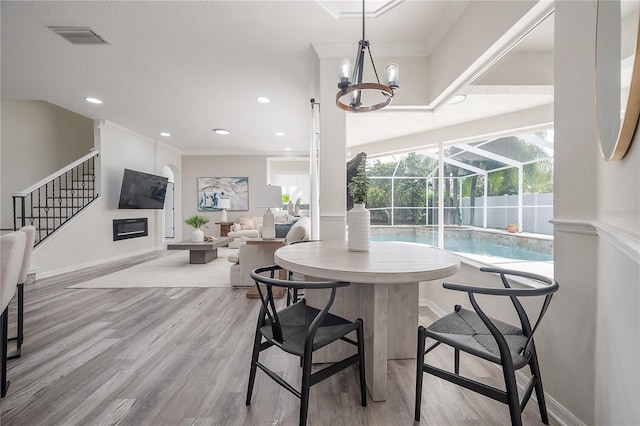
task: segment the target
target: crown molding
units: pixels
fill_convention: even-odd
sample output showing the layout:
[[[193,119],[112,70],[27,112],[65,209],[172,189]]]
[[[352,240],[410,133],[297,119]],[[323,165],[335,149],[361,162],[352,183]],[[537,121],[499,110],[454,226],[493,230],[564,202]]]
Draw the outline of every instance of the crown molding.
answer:
[[[338,20],[347,19],[362,19],[362,10],[359,3],[357,7],[348,10],[337,7],[345,3],[344,2],[340,2],[321,0],[316,0],[316,3],[319,5],[334,18]],[[374,3],[383,3],[375,9],[367,9],[365,4],[365,18],[378,18],[394,8],[404,2],[406,0],[388,0],[384,2],[379,1]]]

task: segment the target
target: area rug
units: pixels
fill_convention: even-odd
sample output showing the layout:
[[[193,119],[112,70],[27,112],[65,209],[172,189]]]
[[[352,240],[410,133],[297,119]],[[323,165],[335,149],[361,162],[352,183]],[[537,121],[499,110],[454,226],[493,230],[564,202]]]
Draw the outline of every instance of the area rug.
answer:
[[[129,268],[106,275],[81,283],[69,286],[67,288],[76,289],[133,288],[175,287],[182,288],[208,288],[231,287],[229,278],[231,263],[226,259],[227,255],[238,251],[223,247],[218,249],[218,258],[206,264],[189,264],[189,252],[185,250],[133,266]]]

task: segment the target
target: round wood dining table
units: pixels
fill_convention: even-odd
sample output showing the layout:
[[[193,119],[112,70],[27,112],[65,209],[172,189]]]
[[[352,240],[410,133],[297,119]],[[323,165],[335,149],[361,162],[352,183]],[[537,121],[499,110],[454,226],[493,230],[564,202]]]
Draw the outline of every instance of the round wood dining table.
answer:
[[[369,252],[348,251],[347,241],[315,241],[286,246],[276,250],[274,257],[277,264],[286,269],[310,278],[346,281],[353,284],[339,290],[331,310],[335,314],[351,320],[362,318],[364,322],[365,356],[367,386],[374,402],[386,400],[387,360],[416,358],[419,296],[419,282],[441,279],[455,274],[461,266],[457,256],[449,252],[423,244],[402,242],[371,242]],[[332,345],[314,353],[314,362],[333,362],[349,354],[353,349],[346,345],[336,347]],[[309,306],[321,306],[327,301],[328,291],[314,290],[304,295]]]

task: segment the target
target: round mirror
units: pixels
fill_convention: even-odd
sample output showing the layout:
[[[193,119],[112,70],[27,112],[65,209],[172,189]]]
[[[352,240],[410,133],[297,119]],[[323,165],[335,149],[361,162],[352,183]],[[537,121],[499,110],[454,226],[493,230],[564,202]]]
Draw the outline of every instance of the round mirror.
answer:
[[[623,157],[632,141],[640,113],[640,55],[638,55],[638,47],[640,43],[640,34],[638,30],[640,21],[640,0],[626,1],[599,0],[597,8],[595,86],[596,92],[596,121],[598,141],[602,157],[606,160],[615,160]]]

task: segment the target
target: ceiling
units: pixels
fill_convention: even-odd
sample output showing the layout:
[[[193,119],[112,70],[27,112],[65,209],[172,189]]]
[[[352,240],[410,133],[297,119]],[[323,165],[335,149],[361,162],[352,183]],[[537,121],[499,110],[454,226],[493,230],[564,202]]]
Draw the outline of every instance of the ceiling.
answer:
[[[213,1],[121,2],[1,1],[1,85],[3,99],[43,100],[93,119],[105,119],[151,139],[161,141],[186,153],[267,154],[303,153],[308,151],[311,122],[310,99],[314,94],[313,46],[326,46],[352,56],[361,37],[360,2],[356,1]],[[459,0],[441,1],[388,0],[367,2],[366,34],[375,56],[376,43],[388,49],[411,47],[413,54],[428,55],[468,2]],[[453,123],[462,116],[454,111],[435,120],[429,111],[380,111],[348,120],[349,144],[354,145],[429,129],[442,123]],[[48,26],[89,26],[109,43],[104,45],[74,45],[51,31]],[[88,96],[100,98],[104,103],[96,106],[83,100]],[[227,128],[232,133],[226,136],[214,134],[213,128]],[[259,96],[269,97],[272,101],[263,105],[255,100]],[[490,113],[485,99],[482,114]],[[171,137],[161,137],[160,132],[169,132]]]

